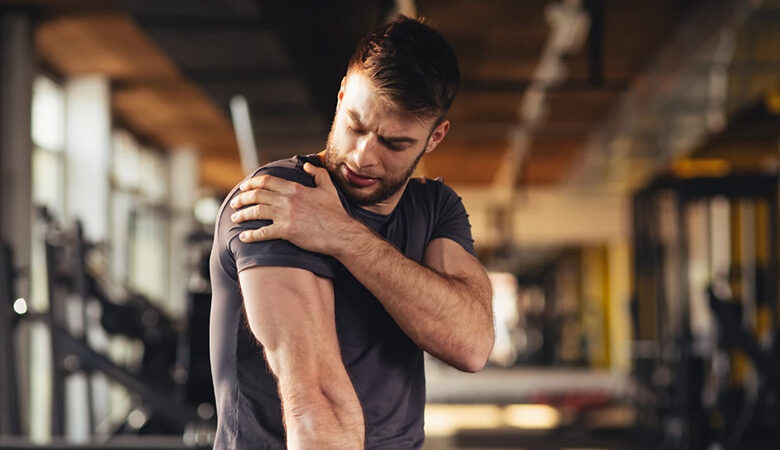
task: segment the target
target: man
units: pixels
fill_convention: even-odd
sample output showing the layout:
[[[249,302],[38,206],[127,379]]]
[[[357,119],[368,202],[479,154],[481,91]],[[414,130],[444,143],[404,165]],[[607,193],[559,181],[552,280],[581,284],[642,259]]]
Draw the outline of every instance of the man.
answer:
[[[338,94],[337,109],[324,153],[269,163],[231,192],[220,210],[211,258],[212,301],[211,355],[218,411],[218,426],[215,448],[409,449],[422,447],[425,392],[423,350],[459,369],[472,372],[483,368],[493,344],[491,289],[488,278],[474,254],[468,217],[458,196],[441,181],[409,179],[422,155],[433,150],[447,134],[451,124],[444,118],[457,90],[459,75],[453,50],[436,31],[418,21],[402,16],[366,37],[354,54]]]

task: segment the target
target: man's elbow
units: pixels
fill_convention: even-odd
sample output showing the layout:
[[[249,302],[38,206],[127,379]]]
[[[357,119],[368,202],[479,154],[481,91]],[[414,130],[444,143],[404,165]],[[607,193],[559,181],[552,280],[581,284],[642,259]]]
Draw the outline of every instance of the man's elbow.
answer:
[[[481,371],[485,366],[487,362],[489,354],[485,355],[476,353],[464,359],[459,363],[457,368],[463,372],[474,373]]]
[[[482,326],[483,331],[476,334],[479,338],[471,339],[471,344],[468,351],[464,356],[462,367],[457,367],[463,371],[473,373],[481,371],[485,367],[493,348],[495,336],[494,330],[494,326],[492,318],[492,307],[490,313],[490,320],[487,320]]]
[[[491,330],[480,342],[463,355],[457,367],[460,370],[465,372],[474,373],[481,371],[485,366],[492,351],[494,339],[494,334],[491,328]]]
[[[457,368],[463,372],[474,373],[478,372],[482,370],[486,364],[488,358],[482,359],[473,358],[462,362]]]

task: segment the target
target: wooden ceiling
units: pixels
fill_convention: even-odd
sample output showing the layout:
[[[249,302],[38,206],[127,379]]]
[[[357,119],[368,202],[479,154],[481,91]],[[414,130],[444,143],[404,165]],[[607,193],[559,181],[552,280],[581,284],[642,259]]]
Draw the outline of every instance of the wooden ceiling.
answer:
[[[462,149],[456,153],[461,166],[493,170],[475,175],[469,169],[445,173],[452,182],[491,182],[506,146],[506,132],[517,120],[517,111],[524,89],[531,79],[549,31],[544,8],[552,2],[499,0],[476,2],[465,0],[418,0],[420,14],[432,18],[441,32],[452,44],[459,58],[464,84],[451,112],[454,128],[439,150],[429,155],[426,168],[446,167],[445,160],[454,157],[453,148]],[[592,35],[583,50],[567,58],[568,80],[550,94],[546,123],[533,135],[530,152],[517,177],[519,183],[530,185],[558,183],[565,178],[589,133],[603,118],[633,78],[668,41],[669,36],[698,2],[669,1],[631,1],[608,0],[583,4],[603,7],[600,27],[601,43]],[[593,67],[593,52],[599,52],[602,62],[600,67]],[[599,75],[597,80],[592,79],[594,70]],[[486,158],[495,164],[485,164]]]
[[[67,9],[45,16],[36,30],[35,40],[39,58],[46,68],[64,77],[98,74],[106,75],[112,82],[112,107],[117,125],[128,129],[143,140],[163,149],[193,148],[202,153],[201,182],[224,190],[230,181],[241,175],[232,127],[225,113],[195,84],[183,77],[175,63],[146,35],[126,13],[111,9],[110,5],[93,3],[89,8]],[[223,171],[212,170],[210,164],[218,164]]]
[[[240,93],[248,98],[262,161],[320,150],[331,120],[339,80],[357,40],[391,14],[392,0],[287,1],[263,0],[120,0],[112,3],[92,0],[23,1],[46,12],[35,34],[38,51],[43,65],[64,76],[97,73],[107,74],[113,82],[113,108],[118,123],[162,149],[195,148],[202,154],[201,182],[222,190],[231,187],[242,175],[228,110],[229,97]],[[549,33],[544,11],[550,0],[416,0],[419,14],[428,18],[452,44],[459,58],[463,83],[450,114],[453,130],[438,149],[426,157],[425,169],[428,176],[443,176],[449,183],[482,185],[492,182],[507,146],[506,133],[517,121],[519,105]],[[702,2],[676,0],[587,0],[595,29],[583,50],[567,58],[568,80],[551,93],[545,125],[533,135],[531,151],[517,178],[521,184],[552,184],[563,181],[589,133],[603,118],[639,71],[658,53],[684,18]]]

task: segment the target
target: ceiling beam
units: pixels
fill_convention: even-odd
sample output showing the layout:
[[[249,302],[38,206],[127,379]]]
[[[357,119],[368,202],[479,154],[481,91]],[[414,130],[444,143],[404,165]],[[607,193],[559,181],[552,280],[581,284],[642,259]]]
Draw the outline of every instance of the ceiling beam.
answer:
[[[604,11],[605,9],[604,0],[585,0],[585,6],[589,14],[591,24],[588,34],[588,46],[589,60],[588,59],[590,84],[594,87],[600,87],[604,82]]]
[[[296,72],[288,68],[260,67],[253,67],[247,68],[227,68],[205,69],[183,69],[182,71],[184,76],[192,81],[203,84],[223,82],[233,82],[284,81],[298,77]]]
[[[269,24],[262,19],[254,17],[238,16],[233,15],[215,16],[176,14],[145,13],[132,15],[137,24],[146,29],[172,29],[197,32],[228,29],[232,31],[239,30],[243,31],[260,30],[265,31],[269,29]]]
[[[551,91],[564,84],[568,76],[567,64],[570,56],[577,53],[581,48],[591,24],[589,16],[585,13],[580,0],[550,3],[545,10],[550,27],[550,31],[538,63],[532,74],[533,82],[524,92],[518,110],[518,123],[507,131],[508,147],[502,158],[502,162],[493,182],[493,188],[497,197],[504,198],[511,206],[511,197],[513,196],[519,171],[530,148],[533,134],[546,120],[548,107],[547,100]]]
[[[461,81],[459,89],[462,92],[520,92],[524,91],[534,83],[534,79],[517,79],[495,80],[465,79]],[[580,78],[567,80],[555,88],[555,92],[579,91],[591,90],[620,92],[624,91],[630,82],[630,78],[623,78],[604,80],[598,85],[594,86],[589,78]]]

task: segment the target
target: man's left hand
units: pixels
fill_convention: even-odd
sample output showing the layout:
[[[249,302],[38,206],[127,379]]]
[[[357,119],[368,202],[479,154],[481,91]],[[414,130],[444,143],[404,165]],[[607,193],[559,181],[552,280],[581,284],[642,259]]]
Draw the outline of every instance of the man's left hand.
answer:
[[[237,211],[230,217],[235,224],[251,220],[271,220],[273,223],[259,229],[243,231],[240,235],[240,239],[245,242],[253,242],[280,239],[286,240],[301,248],[318,253],[333,255],[339,247],[349,239],[349,229],[358,223],[347,214],[341,203],[337,192],[326,169],[306,163],[303,168],[308,174],[314,177],[315,187],[311,188],[295,182],[268,175],[263,175],[251,178],[240,186],[241,192],[231,200],[230,206]]]

